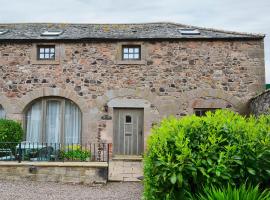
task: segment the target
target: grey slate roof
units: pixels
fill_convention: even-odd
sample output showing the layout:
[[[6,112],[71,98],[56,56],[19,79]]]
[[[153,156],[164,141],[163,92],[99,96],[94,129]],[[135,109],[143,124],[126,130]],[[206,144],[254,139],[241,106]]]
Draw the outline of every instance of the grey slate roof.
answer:
[[[153,23],[131,24],[82,24],[40,23],[29,23],[7,24],[0,24],[0,31],[8,30],[8,32],[0,36],[0,41],[15,40],[76,40],[99,39],[107,40],[112,39],[122,40],[137,39],[207,39],[260,39],[264,38],[264,35],[232,32],[212,29],[202,28],[179,24],[173,23],[167,23]],[[179,30],[184,28],[195,28],[200,31],[200,35],[182,35]],[[62,34],[58,36],[41,36],[42,32],[49,31],[56,31],[63,30]]]

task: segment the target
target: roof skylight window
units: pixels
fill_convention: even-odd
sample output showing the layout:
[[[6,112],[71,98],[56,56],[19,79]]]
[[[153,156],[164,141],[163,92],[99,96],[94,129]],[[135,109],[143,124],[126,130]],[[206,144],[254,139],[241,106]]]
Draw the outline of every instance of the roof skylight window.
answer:
[[[42,33],[41,36],[58,36],[62,34],[64,32],[62,31],[46,31]]]
[[[200,35],[200,31],[197,29],[190,28],[186,28],[184,29],[180,29],[180,33],[183,35]]]
[[[7,30],[0,30],[0,35],[3,35],[7,33],[9,31]]]

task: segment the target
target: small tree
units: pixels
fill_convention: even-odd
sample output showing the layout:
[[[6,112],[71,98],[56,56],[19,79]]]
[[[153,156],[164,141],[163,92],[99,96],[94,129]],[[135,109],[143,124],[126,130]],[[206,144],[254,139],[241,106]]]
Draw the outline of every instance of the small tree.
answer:
[[[15,121],[4,119],[0,119],[0,148],[15,148],[16,145],[22,140],[23,136],[23,130],[20,123],[19,123]],[[11,143],[9,144],[3,144],[5,143]]]

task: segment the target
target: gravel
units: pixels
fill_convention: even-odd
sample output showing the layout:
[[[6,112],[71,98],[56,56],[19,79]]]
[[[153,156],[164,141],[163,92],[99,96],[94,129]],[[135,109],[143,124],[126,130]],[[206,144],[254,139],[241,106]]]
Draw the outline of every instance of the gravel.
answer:
[[[110,182],[105,185],[92,187],[83,185],[73,185],[57,183],[47,182],[18,181],[8,181],[0,180],[0,199],[3,200],[53,200],[86,200],[101,200],[137,200],[141,199],[143,187],[142,183],[134,182],[123,182],[125,183],[117,182]]]

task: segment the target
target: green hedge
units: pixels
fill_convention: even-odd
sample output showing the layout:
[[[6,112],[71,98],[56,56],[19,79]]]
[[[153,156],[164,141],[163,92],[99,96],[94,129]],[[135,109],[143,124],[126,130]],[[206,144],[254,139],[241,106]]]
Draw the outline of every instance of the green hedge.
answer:
[[[144,161],[144,198],[148,200],[168,199],[171,200],[184,198],[186,193],[197,193],[201,191],[203,187],[214,185],[218,187],[222,187],[228,184],[237,187],[244,183],[248,183],[254,186],[259,184],[263,187],[270,184],[270,116],[262,116],[257,119],[253,117],[246,118],[227,110],[218,110],[214,113],[209,113],[204,117],[189,116],[179,119],[171,117],[162,121],[160,125],[153,128],[152,133],[147,142],[148,148]]]
[[[233,187],[229,185],[226,187],[219,188],[212,186],[213,187],[204,188],[202,193],[198,195],[192,195],[187,199],[190,200],[269,200],[270,198],[270,194],[269,190],[267,190],[261,191],[258,186],[254,187],[250,186],[247,186],[243,184],[239,188]]]
[[[0,143],[3,142],[13,142],[17,143],[21,141],[23,137],[23,130],[20,123],[19,123],[15,121],[4,119],[0,119]]]

